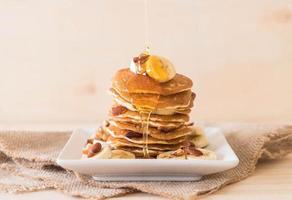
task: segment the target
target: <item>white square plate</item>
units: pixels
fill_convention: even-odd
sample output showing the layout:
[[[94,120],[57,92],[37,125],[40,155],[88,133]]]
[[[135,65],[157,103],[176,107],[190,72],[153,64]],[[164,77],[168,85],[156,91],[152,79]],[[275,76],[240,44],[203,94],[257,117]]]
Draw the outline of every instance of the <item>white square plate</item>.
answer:
[[[220,129],[216,128],[206,128],[205,133],[210,144],[207,148],[216,152],[217,156],[217,160],[169,160],[165,159],[161,160],[151,159],[134,159],[130,160],[126,159],[95,159],[81,160],[82,153],[82,149],[88,138],[91,134],[95,132],[95,129],[78,129],[74,131],[67,143],[57,158],[57,163],[62,167],[84,174],[91,175],[95,179],[101,181],[188,181],[199,180],[204,175],[220,172],[233,168],[238,165],[239,161],[236,155],[230,147]]]

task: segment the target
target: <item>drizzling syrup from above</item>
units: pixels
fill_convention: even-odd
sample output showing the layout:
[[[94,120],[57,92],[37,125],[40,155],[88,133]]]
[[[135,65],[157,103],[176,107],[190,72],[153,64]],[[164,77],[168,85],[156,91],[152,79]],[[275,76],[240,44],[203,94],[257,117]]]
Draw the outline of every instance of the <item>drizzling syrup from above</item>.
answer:
[[[131,97],[131,102],[130,102],[135,108],[139,114],[140,118],[141,129],[140,131],[143,135],[143,157],[146,158],[150,158],[149,150],[148,147],[149,127],[149,123],[151,116],[152,112],[155,111],[159,102],[160,95],[156,94],[152,95],[151,101],[148,102],[148,106],[142,105],[134,98],[133,94],[132,97],[130,91],[129,94]],[[149,49],[146,49],[145,51],[138,56],[133,58],[133,61],[134,65],[131,64],[130,70],[135,72],[137,76],[141,76],[146,75],[147,77],[146,70],[146,66],[145,64],[149,58],[150,57],[149,53]],[[127,88],[134,88],[132,87],[136,84],[136,80],[133,76],[133,79],[128,79],[126,84]]]
[[[138,100],[133,97],[136,95],[131,95],[131,93],[129,93],[131,97],[130,102],[135,108],[139,114],[140,118],[140,125],[141,123],[140,131],[143,135],[143,157],[146,158],[150,158],[149,150],[148,147],[149,127],[149,123],[151,116],[151,115],[156,109],[159,103],[160,95],[156,94],[153,94],[153,96],[151,99],[151,104],[150,101],[147,107],[141,104],[138,104],[142,102],[136,101]],[[132,88],[133,87],[132,84],[138,84],[133,81],[134,80],[128,79],[128,80],[126,84],[128,88]],[[136,76],[142,76],[140,75],[136,74],[138,75]]]
[[[144,41],[146,49],[145,48],[145,53],[146,51],[148,55],[150,52],[150,45],[149,30],[149,17],[148,4],[148,0],[144,0],[144,25],[145,41]]]
[[[139,95],[140,94],[131,95],[130,91],[128,90],[130,97],[130,102],[135,108],[139,114],[140,118],[140,125],[141,123],[140,131],[143,135],[143,157],[146,158],[150,158],[149,150],[148,147],[149,127],[149,123],[151,116],[152,113],[156,110],[159,103],[160,95],[156,94],[151,94],[151,96],[147,102],[147,108],[142,102],[137,99]],[[133,58],[136,62],[136,63],[140,65],[139,68],[140,73],[136,73],[136,76],[142,76],[146,75],[147,76],[145,73],[145,69],[143,67],[143,63],[147,60],[149,56],[144,54],[142,54],[138,57]],[[133,78],[128,79],[126,83],[126,88],[132,88],[136,86],[134,85],[141,84],[145,84],[143,83],[137,83],[137,81],[136,77],[131,77]]]
[[[149,158],[150,156],[148,146],[149,127],[149,123],[152,111],[139,111],[140,118],[141,122],[141,131],[143,135],[143,144],[144,142],[143,148],[143,152],[144,158]],[[144,115],[146,116],[143,116]]]
[[[130,70],[138,76],[144,76],[142,75],[148,76],[156,81],[161,83],[166,82],[170,80],[174,77],[176,73],[174,68],[172,64],[165,58],[159,56],[151,55],[150,54],[149,25],[148,0],[144,0],[144,10],[145,44],[146,48],[145,51],[138,56],[133,58],[132,62],[131,60]],[[160,95],[158,94],[153,94],[152,93],[146,108],[145,105],[140,105],[138,101],[134,97],[134,95],[131,96],[129,89],[134,87],[138,84],[144,84],[142,83],[137,83],[134,77],[126,80],[126,86],[131,97],[131,103],[139,113],[140,117],[141,125],[141,131],[143,134],[143,154],[145,159],[150,157],[148,146],[149,126],[149,122],[152,114],[157,108],[159,103]],[[163,86],[159,84],[161,88]]]
[[[148,94],[147,98],[147,102],[143,104],[135,99],[140,94],[131,95],[130,88],[134,88],[137,87],[137,84],[146,84],[147,81],[158,81],[157,87],[158,91],[162,90],[163,84],[161,84],[170,80],[174,77],[176,73],[174,68],[172,64],[167,59],[160,56],[150,55],[148,51],[145,51],[138,56],[133,58],[130,66],[130,70],[137,75],[125,80],[127,89],[130,96],[131,102],[130,102],[135,108],[139,112],[141,124],[141,133],[143,133],[143,142],[144,144],[143,149],[143,153],[145,158],[150,158],[148,147],[149,123],[152,114],[157,108],[159,103],[160,95],[158,94]],[[143,78],[144,79],[137,79],[137,76],[147,76],[147,79]],[[146,82],[137,83],[137,80],[146,80]]]

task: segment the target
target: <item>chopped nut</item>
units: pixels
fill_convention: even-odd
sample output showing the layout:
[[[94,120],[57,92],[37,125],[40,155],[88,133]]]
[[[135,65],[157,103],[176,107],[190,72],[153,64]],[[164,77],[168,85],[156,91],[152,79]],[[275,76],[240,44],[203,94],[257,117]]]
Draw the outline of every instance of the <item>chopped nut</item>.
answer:
[[[86,144],[93,144],[93,140],[95,140],[91,138],[89,139],[88,139]]]
[[[188,140],[186,140],[183,145],[182,147],[185,148],[186,147],[193,146],[195,145]]]
[[[108,127],[110,124],[106,119],[103,123],[104,128],[105,127]]]
[[[183,156],[185,154],[184,150],[180,149],[176,150],[173,154],[172,152],[172,155],[177,156]]]
[[[194,122],[190,122],[186,125],[189,126],[193,126],[194,124]]]
[[[189,141],[185,141],[184,146],[183,144],[182,149],[185,153],[185,156],[190,155],[198,156],[202,156],[204,154],[196,148],[194,144]]]
[[[184,150],[187,154],[197,156],[201,156],[204,154],[202,152],[195,147],[193,146],[188,146],[190,147],[185,147]]]
[[[165,128],[160,128],[160,131],[164,133],[168,133],[172,130]]]
[[[143,136],[141,134],[133,131],[130,131],[125,135],[126,137],[131,139],[132,138],[140,138]]]
[[[126,112],[127,110],[125,107],[121,106],[114,106],[116,107],[112,107],[112,114],[113,116],[117,116]]]
[[[99,143],[97,143],[93,144],[88,150],[87,158],[88,156],[88,158],[92,157],[97,154],[97,153],[101,151],[102,147],[103,146]]]
[[[141,54],[137,57],[134,57],[133,60],[135,63],[140,65],[145,63],[149,57],[149,55],[145,54],[141,53],[143,54]]]

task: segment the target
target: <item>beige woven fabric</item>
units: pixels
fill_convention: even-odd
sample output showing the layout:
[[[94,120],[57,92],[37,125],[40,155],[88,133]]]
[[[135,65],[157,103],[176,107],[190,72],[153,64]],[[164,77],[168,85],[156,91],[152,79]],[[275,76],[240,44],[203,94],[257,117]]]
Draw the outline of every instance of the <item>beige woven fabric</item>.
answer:
[[[70,136],[70,132],[36,132],[14,131],[4,131],[0,132],[0,191],[13,192],[23,192],[55,189],[71,195],[86,198],[103,199],[109,197],[124,195],[138,191],[154,194],[174,199],[196,199],[196,197],[213,193],[228,184],[236,182],[251,175],[254,171],[257,162],[261,159],[276,159],[281,158],[292,151],[292,126],[284,126],[240,125],[229,124],[221,127],[227,138],[240,160],[240,164],[235,168],[221,173],[205,176],[202,180],[195,182],[97,182],[90,179],[90,177],[77,175],[70,171],[67,171],[56,165],[55,160],[58,154]]]

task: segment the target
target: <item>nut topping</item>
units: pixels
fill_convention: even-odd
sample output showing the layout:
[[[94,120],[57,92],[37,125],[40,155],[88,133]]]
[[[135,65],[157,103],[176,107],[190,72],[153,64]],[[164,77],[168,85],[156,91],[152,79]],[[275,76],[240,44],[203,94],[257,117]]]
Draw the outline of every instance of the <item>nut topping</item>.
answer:
[[[125,107],[121,106],[114,106],[116,107],[112,107],[112,112],[113,116],[117,116],[122,114],[126,112],[127,110]]]
[[[185,124],[188,126],[193,126],[194,124],[194,122],[190,122],[190,123]]]
[[[129,131],[125,136],[128,138],[132,139],[133,138],[140,138],[143,136],[141,134],[133,131]]]
[[[88,150],[88,154],[87,156],[88,158],[92,157],[101,151],[102,147],[101,143],[97,143],[93,144]]]
[[[104,122],[103,120],[103,125],[104,127],[108,127],[110,124],[106,119]]]
[[[188,142],[185,143],[183,147],[182,145],[182,148],[185,153],[185,157],[188,155],[201,156],[204,154],[196,148],[194,144],[188,141]]]
[[[95,140],[91,138],[89,139],[88,139],[86,144],[93,144],[93,140]]]
[[[131,62],[130,69],[133,73],[140,74],[145,74],[146,72],[145,64],[147,61],[149,57],[150,56],[146,53],[143,53],[138,56],[133,58]]]
[[[184,148],[184,150],[187,154],[197,156],[201,156],[204,154],[202,152],[195,147],[194,146],[191,146]]]
[[[137,57],[134,57],[133,60],[135,64],[141,65],[145,63],[149,57],[151,55],[148,55],[143,53],[141,54]]]
[[[182,156],[185,154],[185,153],[183,149],[179,149],[172,153],[173,156],[179,156],[177,157]]]

